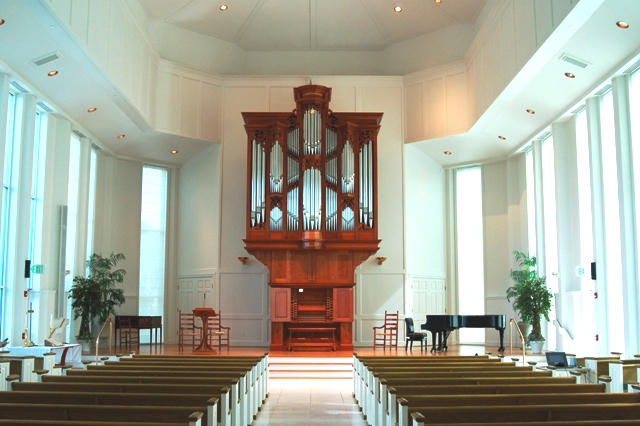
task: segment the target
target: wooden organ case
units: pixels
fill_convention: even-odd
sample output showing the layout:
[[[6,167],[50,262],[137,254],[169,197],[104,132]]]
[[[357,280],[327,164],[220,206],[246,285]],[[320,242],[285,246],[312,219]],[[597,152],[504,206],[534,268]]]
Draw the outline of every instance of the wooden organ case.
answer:
[[[338,113],[330,110],[331,88],[318,85],[306,85],[293,89],[296,108],[291,112],[242,112],[248,137],[247,208],[245,249],[269,268],[271,299],[271,350],[291,349],[296,344],[307,347],[329,347],[327,339],[334,340],[333,349],[353,350],[353,335],[355,268],[379,249],[377,186],[377,139],[382,113]]]

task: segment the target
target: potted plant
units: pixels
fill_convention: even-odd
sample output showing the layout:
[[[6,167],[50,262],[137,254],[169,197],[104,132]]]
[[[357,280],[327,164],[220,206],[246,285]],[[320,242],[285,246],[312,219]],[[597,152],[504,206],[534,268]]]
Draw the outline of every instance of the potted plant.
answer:
[[[115,314],[114,308],[122,305],[125,300],[123,289],[116,287],[116,283],[122,283],[127,272],[123,269],[113,270],[120,260],[125,260],[123,253],[113,254],[105,258],[100,254],[95,253],[87,260],[86,265],[89,273],[87,277],[79,275],[75,277],[68,297],[73,300],[71,306],[74,313],[74,319],[80,318],[79,334],[75,337],[80,341],[91,342],[94,337],[91,330],[92,320],[97,319],[100,323],[104,323],[110,314]]]
[[[542,335],[541,326],[541,320],[543,317],[548,321],[550,321],[549,315],[552,305],[553,294],[546,284],[546,277],[538,275],[536,268],[537,260],[535,256],[530,257],[529,255],[521,251],[514,251],[513,255],[519,266],[524,269],[510,271],[510,278],[516,283],[507,289],[507,300],[512,303],[513,308],[519,315],[522,321],[530,323],[532,327],[531,333],[526,337],[528,342],[531,346],[534,353],[540,353],[542,345],[545,339]]]

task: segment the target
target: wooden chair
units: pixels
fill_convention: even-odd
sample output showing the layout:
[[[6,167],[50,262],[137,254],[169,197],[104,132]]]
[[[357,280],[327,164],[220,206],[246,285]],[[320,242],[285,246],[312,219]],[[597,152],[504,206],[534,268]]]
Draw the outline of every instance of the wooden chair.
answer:
[[[209,317],[208,321],[209,339],[209,344],[212,345],[216,338],[218,341],[218,345],[220,349],[223,345],[229,348],[230,331],[230,327],[221,325],[221,314],[219,310],[215,316]]]
[[[179,312],[179,318],[178,341],[179,351],[182,352],[185,344],[191,344],[192,350],[195,349],[197,343],[199,343],[200,333],[200,328],[195,325],[194,314],[191,312],[185,313]]]
[[[373,326],[374,338],[374,349],[377,347],[382,347],[397,348],[398,334],[399,312],[393,313],[389,313],[385,310],[384,324],[380,326]]]
[[[414,322],[412,318],[408,317],[405,320],[405,350],[410,349],[412,350],[412,346],[414,341],[419,341],[421,346],[421,352],[423,349],[424,341],[426,337],[426,333],[420,332],[416,332],[414,326]]]
[[[139,330],[138,328],[132,328],[131,323],[131,319],[127,317],[121,317],[119,325],[119,348],[122,349],[123,342],[126,349],[132,350],[134,343],[139,350],[140,345]]]

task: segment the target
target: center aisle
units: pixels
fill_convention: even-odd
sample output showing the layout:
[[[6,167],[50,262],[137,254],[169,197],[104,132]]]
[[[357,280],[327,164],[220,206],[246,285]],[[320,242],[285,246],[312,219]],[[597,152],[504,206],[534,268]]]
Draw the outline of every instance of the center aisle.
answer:
[[[352,379],[269,379],[269,396],[252,426],[306,425],[311,426],[324,426],[328,425],[343,426],[367,426],[352,396]]]

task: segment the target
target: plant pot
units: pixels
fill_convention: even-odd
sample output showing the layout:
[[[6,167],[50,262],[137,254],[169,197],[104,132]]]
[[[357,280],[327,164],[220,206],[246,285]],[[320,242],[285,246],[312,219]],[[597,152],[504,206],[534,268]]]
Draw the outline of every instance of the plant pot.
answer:
[[[544,345],[544,341],[530,341],[529,344],[531,348],[532,352],[532,354],[538,354],[542,353],[542,348]]]
[[[77,342],[78,343],[81,345],[81,349],[82,353],[90,353],[91,351],[91,341],[89,340],[84,340],[78,339]]]
[[[527,339],[532,330],[532,326],[530,323],[522,322],[518,322],[517,325],[520,331],[524,337],[524,341],[525,347],[527,344]],[[518,334],[518,340],[520,340],[520,336]]]

